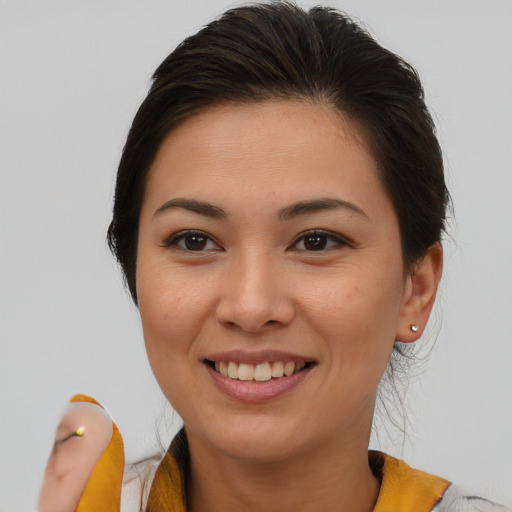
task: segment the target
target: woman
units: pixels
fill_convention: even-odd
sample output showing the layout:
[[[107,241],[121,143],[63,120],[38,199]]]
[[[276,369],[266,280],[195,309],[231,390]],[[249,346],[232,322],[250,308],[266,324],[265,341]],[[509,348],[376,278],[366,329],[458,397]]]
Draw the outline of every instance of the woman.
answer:
[[[388,367],[399,364],[424,331],[433,306],[443,266],[441,241],[449,197],[444,181],[442,157],[417,74],[408,64],[383,48],[345,16],[324,7],[307,12],[286,3],[236,8],[182,43],[156,70],[153,85],[134,120],[119,167],[109,243],[122,268],[133,300],[139,307],[150,364],[165,396],[183,419],[184,427],[155,472],[149,464],[142,480],[149,491],[148,510],[376,510],[505,510],[482,499],[464,495],[446,480],[411,469],[403,462],[367,449],[380,380]],[[78,416],[58,438],[41,495],[40,512],[57,510],[56,495],[75,493],[62,508],[84,510],[119,484],[123,449],[115,427],[88,398],[69,412]],[[71,460],[83,453],[82,475],[64,488],[60,478],[74,474],[53,470],[63,454]],[[98,437],[95,453],[80,446]],[[145,501],[144,489],[135,491]]]

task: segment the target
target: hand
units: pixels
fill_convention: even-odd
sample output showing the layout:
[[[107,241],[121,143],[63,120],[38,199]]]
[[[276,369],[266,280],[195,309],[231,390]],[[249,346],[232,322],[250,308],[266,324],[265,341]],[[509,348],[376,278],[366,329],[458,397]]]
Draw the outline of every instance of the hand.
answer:
[[[40,495],[38,512],[119,512],[120,495],[124,465],[124,454],[122,438],[117,428],[106,411],[93,399],[84,395],[75,395],[71,400],[57,429],[55,442],[48,461]]]

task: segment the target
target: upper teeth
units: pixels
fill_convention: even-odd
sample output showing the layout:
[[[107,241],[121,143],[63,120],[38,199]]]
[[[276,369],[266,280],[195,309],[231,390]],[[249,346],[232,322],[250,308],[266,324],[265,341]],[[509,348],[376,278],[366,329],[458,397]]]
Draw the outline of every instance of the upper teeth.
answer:
[[[286,362],[280,361],[270,362],[266,362],[256,365],[244,363],[238,363],[231,361],[227,362],[223,361],[219,362],[215,361],[215,370],[220,373],[225,377],[238,380],[251,381],[269,381],[272,377],[277,378],[291,375],[303,369],[307,363],[304,362]]]

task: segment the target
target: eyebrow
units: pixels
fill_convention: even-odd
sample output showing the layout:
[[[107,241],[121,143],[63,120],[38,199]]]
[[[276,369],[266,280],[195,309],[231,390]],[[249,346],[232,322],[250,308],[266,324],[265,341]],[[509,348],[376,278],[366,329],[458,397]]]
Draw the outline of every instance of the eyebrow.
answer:
[[[329,210],[344,209],[348,210],[365,218],[368,218],[367,214],[360,208],[351,202],[335,198],[318,198],[320,199],[305,200],[294,203],[280,210],[278,216],[282,220],[290,220],[298,216],[305,215],[311,213]],[[176,198],[166,202],[155,211],[153,217],[173,209],[183,209],[205,216],[217,219],[225,219],[229,216],[228,212],[223,209],[208,202],[184,198]]]
[[[335,198],[318,198],[320,199],[307,200],[296,202],[280,210],[279,214],[279,218],[283,220],[288,220],[303,215],[320,211],[342,209],[348,210],[365,218],[368,218],[367,214],[360,208],[351,202]]]
[[[168,201],[158,208],[155,212],[153,216],[154,217],[164,212],[178,208],[187,210],[205,216],[220,219],[224,219],[228,217],[228,213],[223,209],[205,201],[200,201],[192,199],[181,198],[177,198]]]

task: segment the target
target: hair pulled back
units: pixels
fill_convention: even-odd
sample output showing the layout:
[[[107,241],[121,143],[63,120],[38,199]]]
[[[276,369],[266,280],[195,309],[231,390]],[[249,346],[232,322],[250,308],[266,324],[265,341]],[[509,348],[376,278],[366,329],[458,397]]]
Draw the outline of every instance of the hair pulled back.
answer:
[[[432,244],[442,238],[449,196],[444,179],[442,155],[435,133],[435,127],[424,101],[424,93],[417,72],[398,56],[383,48],[363,29],[344,14],[328,7],[316,7],[306,11],[288,2],[278,2],[245,6],[232,9],[183,42],[163,61],[154,74],[151,87],[135,117],[126,142],[118,170],[112,221],[108,231],[108,244],[121,266],[133,300],[137,303],[136,284],[136,260],[139,219],[148,173],[162,140],[179,122],[212,105],[228,102],[244,103],[271,100],[299,99],[327,104],[350,119],[362,133],[379,166],[379,174],[399,218],[404,264],[409,267],[424,256]]]

